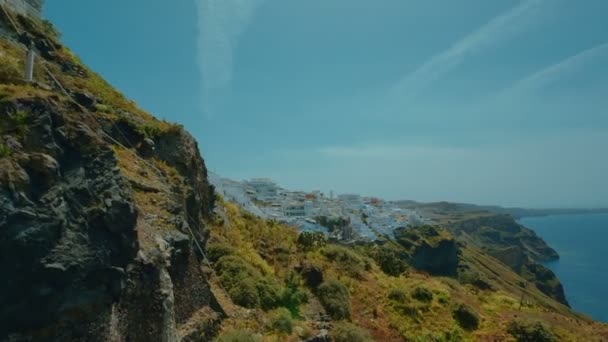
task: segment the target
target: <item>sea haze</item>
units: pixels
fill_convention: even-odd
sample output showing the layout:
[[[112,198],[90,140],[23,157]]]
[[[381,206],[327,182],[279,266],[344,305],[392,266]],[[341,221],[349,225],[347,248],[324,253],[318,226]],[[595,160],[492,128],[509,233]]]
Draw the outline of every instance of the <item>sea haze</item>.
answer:
[[[568,301],[574,310],[590,316],[599,321],[608,322],[608,251],[608,214],[597,214],[595,215],[573,215],[538,217],[520,219],[521,223],[532,229],[560,254],[560,260],[545,264],[555,272],[564,285]]]

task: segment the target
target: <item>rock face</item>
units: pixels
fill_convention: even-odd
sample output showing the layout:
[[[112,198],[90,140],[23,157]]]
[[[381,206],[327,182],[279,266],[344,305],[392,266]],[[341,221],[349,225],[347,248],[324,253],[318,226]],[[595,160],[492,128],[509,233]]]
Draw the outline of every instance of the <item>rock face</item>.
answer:
[[[99,126],[74,109],[65,107],[56,98],[23,100],[0,104],[0,121],[10,120],[7,115],[18,112],[28,113],[23,131],[9,126],[4,133],[10,139],[18,141],[20,146],[7,157],[0,158],[0,265],[7,275],[0,284],[0,341],[42,340],[49,341],[134,341],[179,341],[178,328],[197,312],[204,309],[216,313],[215,320],[224,315],[209,288],[188,234],[190,229],[204,246],[206,232],[201,222],[212,213],[213,191],[206,179],[206,169],[193,139],[182,130],[176,130],[159,139],[155,156],[176,169],[187,191],[176,196],[183,204],[172,208],[176,217],[188,217],[184,221],[177,220],[172,231],[158,238],[157,248],[141,249],[137,227],[143,226],[132,188],[119,167],[115,152],[94,128]]]
[[[455,240],[445,229],[429,226],[424,226],[411,229],[399,228],[394,232],[396,241],[409,251],[411,264],[417,269],[428,272],[433,275],[448,276],[453,276],[457,275],[459,260],[459,248]]]
[[[449,226],[450,230],[457,236],[478,246],[486,252],[502,262],[531,282],[542,292],[563,304],[568,305],[562,285],[553,272],[538,263],[559,259],[557,252],[550,247],[533,231],[516,222],[510,215],[498,214],[496,215],[489,215],[453,222]]]
[[[107,305],[119,297],[127,265],[136,256],[137,246],[135,227],[138,212],[131,199],[129,188],[118,172],[113,152],[101,143],[94,133],[77,123],[63,121],[61,116],[43,104],[23,103],[21,108],[31,112],[30,130],[24,147],[26,151],[1,160],[0,193],[0,264],[10,277],[9,281],[0,283],[0,318],[3,334],[9,329],[16,331],[31,331],[51,323],[54,318],[69,314],[93,315],[97,307]]]

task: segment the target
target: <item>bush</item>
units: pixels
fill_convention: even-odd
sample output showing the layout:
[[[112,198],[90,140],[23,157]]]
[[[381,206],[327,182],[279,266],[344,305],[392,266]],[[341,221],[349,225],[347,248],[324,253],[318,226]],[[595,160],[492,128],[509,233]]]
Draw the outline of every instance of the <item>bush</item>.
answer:
[[[417,287],[412,294],[413,298],[422,302],[426,302],[427,303],[432,301],[433,299],[433,295],[431,291],[426,288],[422,287]]]
[[[18,60],[5,55],[0,52],[0,81],[3,83],[12,83],[19,82],[23,80],[23,72]]]
[[[233,247],[225,243],[218,242],[208,243],[207,250],[207,256],[211,262],[217,262],[221,258],[228,255],[234,254],[235,251]]]
[[[218,342],[260,342],[263,340],[258,336],[253,334],[247,331],[241,330],[235,330],[224,333],[218,337],[213,341]]]
[[[260,298],[256,286],[255,281],[251,278],[243,278],[237,286],[233,286],[228,292],[231,298],[235,304],[248,308],[255,308],[260,306]]]
[[[549,329],[545,327],[542,323],[538,322],[532,323],[526,323],[519,321],[512,321],[509,325],[506,331],[518,340],[516,341],[523,342],[531,341],[538,342],[553,342],[558,340]]]
[[[299,310],[299,306],[303,303],[307,303],[309,299],[307,293],[301,289],[302,279],[295,273],[290,273],[286,278],[285,283],[285,287],[281,295],[281,305],[287,308],[291,312],[292,316],[296,317],[300,316]]]
[[[344,271],[349,275],[353,277],[360,278],[368,267],[362,257],[352,250],[346,247],[334,245],[329,245],[322,250],[322,254],[328,259],[335,263]]]
[[[407,294],[405,290],[398,288],[396,289],[392,289],[389,293],[388,297],[389,299],[401,302],[405,302],[407,299]]]
[[[437,296],[438,300],[439,303],[444,304],[448,304],[450,300],[450,297],[448,293],[444,292],[440,292]]]
[[[298,237],[297,244],[299,249],[305,251],[309,251],[325,246],[327,243],[327,238],[324,233],[310,232],[302,232]]]
[[[478,315],[469,307],[461,303],[453,312],[453,317],[463,329],[468,330],[476,330],[479,326],[480,320]]]
[[[337,322],[334,326],[330,333],[330,337],[332,342],[369,342],[373,341],[369,333],[357,326],[351,323],[345,322]]]
[[[260,308],[267,310],[277,307],[280,303],[282,288],[272,280],[263,276],[260,271],[249,264],[240,257],[232,255],[228,255],[220,258],[217,263],[217,269],[222,283],[227,289],[230,296],[235,304],[249,308]]]
[[[350,318],[350,298],[348,290],[341,282],[334,280],[329,280],[319,286],[317,294],[321,303],[329,315],[334,319],[338,320]]]
[[[279,333],[288,334],[288,335],[292,333],[292,318],[291,314],[288,310],[284,308],[280,308],[275,311],[271,316],[270,328],[274,331]]]
[[[380,248],[375,256],[375,260],[383,272],[388,275],[393,276],[398,276],[404,273],[408,269],[408,265],[404,262],[396,252],[390,249],[386,248]]]
[[[0,141],[0,158],[3,158],[9,156],[11,154],[11,150],[2,143]]]
[[[271,279],[264,278],[260,278],[257,282],[257,286],[256,287],[260,301],[260,305],[262,309],[267,310],[274,308],[280,305],[282,288]]]

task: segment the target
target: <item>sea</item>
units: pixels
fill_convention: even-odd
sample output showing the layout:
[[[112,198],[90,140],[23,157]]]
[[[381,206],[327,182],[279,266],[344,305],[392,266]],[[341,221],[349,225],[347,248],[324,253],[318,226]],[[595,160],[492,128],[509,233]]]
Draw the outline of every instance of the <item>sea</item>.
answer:
[[[608,214],[594,214],[592,215],[565,215],[523,218],[520,223],[533,230],[558,252],[560,259],[556,261],[545,263],[547,267],[554,271],[561,281],[565,289],[567,299],[574,310],[587,315],[598,321],[608,322]]]

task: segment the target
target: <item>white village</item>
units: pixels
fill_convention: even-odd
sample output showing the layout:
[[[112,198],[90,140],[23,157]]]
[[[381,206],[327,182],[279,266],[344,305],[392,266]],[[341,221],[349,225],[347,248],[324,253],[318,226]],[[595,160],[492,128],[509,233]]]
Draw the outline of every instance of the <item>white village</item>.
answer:
[[[352,242],[364,240],[375,240],[379,237],[385,236],[392,237],[393,232],[396,228],[417,226],[430,222],[419,211],[400,207],[396,204],[377,197],[368,197],[357,194],[342,194],[334,195],[333,191],[328,195],[318,190],[308,191],[295,191],[286,189],[280,186],[272,180],[267,178],[255,178],[243,181],[237,181],[221,177],[216,174],[210,173],[209,178],[217,193],[222,196],[224,200],[238,204],[253,214],[262,218],[275,220],[292,225],[303,231],[320,232],[328,234],[330,238],[336,239],[345,242]]]

